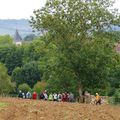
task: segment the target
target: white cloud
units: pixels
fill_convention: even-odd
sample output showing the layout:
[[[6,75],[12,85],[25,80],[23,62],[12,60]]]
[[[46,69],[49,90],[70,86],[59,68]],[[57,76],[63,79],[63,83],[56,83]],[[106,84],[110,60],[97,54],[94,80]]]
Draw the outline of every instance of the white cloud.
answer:
[[[29,19],[32,14],[33,16],[33,10],[36,9],[40,8],[45,5],[46,0],[0,0],[0,19],[16,19],[27,18]],[[120,12],[120,0],[116,0],[115,7],[119,9]]]

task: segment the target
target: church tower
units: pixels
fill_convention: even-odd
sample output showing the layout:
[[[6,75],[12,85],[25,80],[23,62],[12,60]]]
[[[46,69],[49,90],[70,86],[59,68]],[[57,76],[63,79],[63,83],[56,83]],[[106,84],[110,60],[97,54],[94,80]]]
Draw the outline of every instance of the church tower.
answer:
[[[18,32],[17,28],[14,36],[14,43],[17,45],[22,45],[22,39]]]

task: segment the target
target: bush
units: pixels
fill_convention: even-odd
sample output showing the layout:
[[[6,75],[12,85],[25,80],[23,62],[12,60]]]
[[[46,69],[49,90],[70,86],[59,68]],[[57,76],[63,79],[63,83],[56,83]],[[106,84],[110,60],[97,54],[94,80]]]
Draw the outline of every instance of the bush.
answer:
[[[109,93],[108,91],[108,96],[113,96],[115,93],[115,88],[110,88]]]
[[[40,93],[46,89],[47,85],[47,83],[42,81],[43,82],[37,82],[34,86],[34,91],[37,91],[35,92]]]
[[[120,89],[117,89],[113,97],[114,104],[120,104]]]
[[[106,96],[108,94],[108,90],[106,89],[95,88],[93,89],[94,88],[88,89],[90,88],[84,90],[87,91],[91,94],[96,95],[94,94],[98,93],[102,96]]]
[[[28,84],[24,83],[25,84],[21,84],[18,86],[18,90],[20,90],[25,93],[28,93],[26,92],[31,91],[31,89]]]

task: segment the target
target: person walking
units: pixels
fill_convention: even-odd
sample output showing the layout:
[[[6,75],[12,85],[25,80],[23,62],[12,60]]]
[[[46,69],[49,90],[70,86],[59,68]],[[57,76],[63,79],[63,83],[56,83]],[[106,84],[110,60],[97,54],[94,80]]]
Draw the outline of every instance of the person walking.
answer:
[[[56,101],[58,100],[58,96],[55,92],[53,95],[53,100]]]
[[[30,92],[28,91],[26,94],[26,98],[29,99],[31,99],[31,95],[32,96]]]
[[[18,94],[19,99],[20,98],[23,98],[22,91],[20,90]]]
[[[53,101],[53,95],[54,94],[50,93],[48,99],[50,100],[48,101]]]
[[[101,97],[97,92],[96,94],[95,100],[96,102],[96,106],[97,104],[101,105]]]
[[[72,92],[71,92],[69,96],[69,102],[74,102],[74,96]]]
[[[58,102],[61,102],[62,100],[62,94],[60,92],[58,95]]]
[[[33,92],[32,97],[32,99],[37,99],[37,93],[35,92]]]

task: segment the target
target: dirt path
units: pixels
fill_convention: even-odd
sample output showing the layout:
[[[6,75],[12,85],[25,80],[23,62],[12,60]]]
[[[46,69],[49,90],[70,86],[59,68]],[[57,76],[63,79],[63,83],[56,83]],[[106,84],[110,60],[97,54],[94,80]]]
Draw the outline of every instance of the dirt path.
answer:
[[[0,98],[0,102],[3,102],[7,104],[7,107],[1,107],[0,110],[0,120],[120,120],[120,107],[111,106],[107,105],[102,105],[100,106],[83,104],[75,103],[66,103],[60,102],[62,103],[57,102],[53,102],[36,100],[28,100],[12,98]]]

